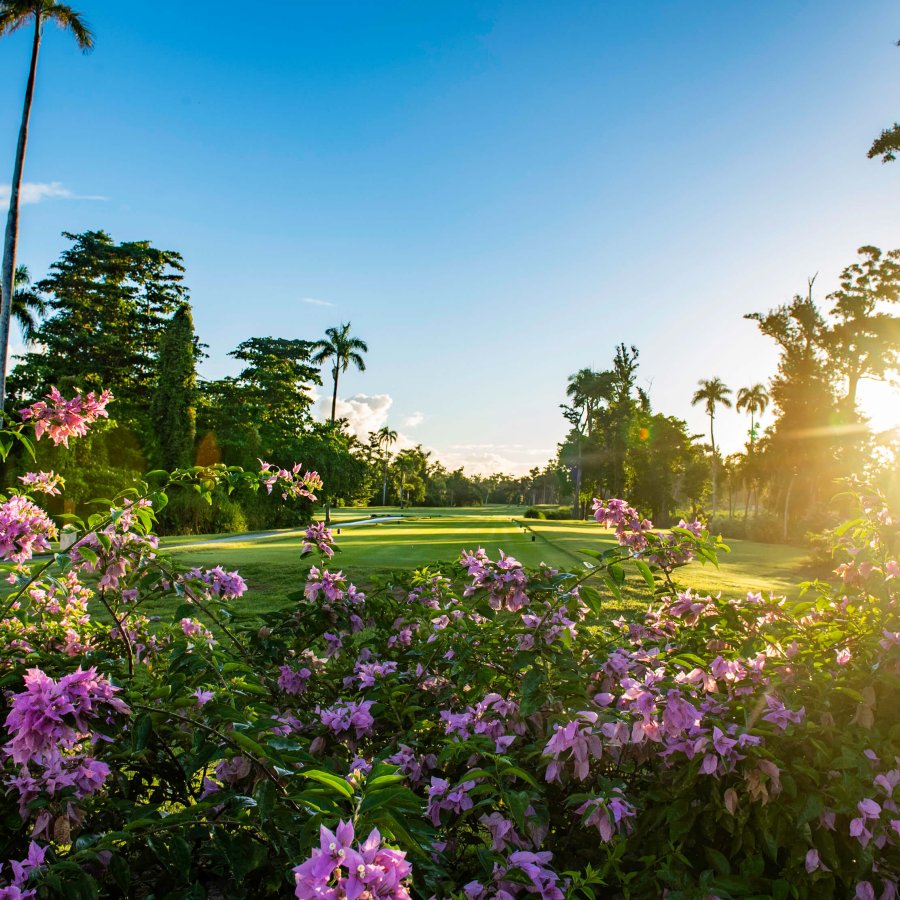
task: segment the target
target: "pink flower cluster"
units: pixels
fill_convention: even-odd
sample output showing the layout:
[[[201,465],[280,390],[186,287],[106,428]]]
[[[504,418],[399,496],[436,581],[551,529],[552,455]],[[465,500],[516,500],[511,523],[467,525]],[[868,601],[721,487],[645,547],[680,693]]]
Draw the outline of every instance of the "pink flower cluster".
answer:
[[[382,838],[377,829],[373,829],[365,841],[354,847],[354,831],[352,823],[341,821],[334,833],[322,825],[320,832],[320,846],[313,849],[310,858],[293,869],[296,887],[295,896],[301,900],[314,900],[318,898],[332,898],[338,900],[406,900],[410,897],[407,883],[412,870],[404,852],[382,846]]]
[[[627,827],[629,819],[636,815],[636,809],[623,798],[621,789],[615,787],[610,796],[600,797],[595,797],[587,801],[576,810],[576,814],[581,815],[584,826],[592,826],[596,828],[602,841],[610,842],[615,834],[619,833]]]
[[[549,866],[553,855],[550,851],[536,852],[524,850],[518,850],[508,855],[505,865],[496,862],[491,884],[486,886],[476,881],[465,884],[463,891],[467,900],[487,900],[491,898],[498,900],[508,900],[519,895],[536,896],[544,900],[564,900],[565,895],[559,886],[559,877]],[[530,884],[524,884],[518,879],[510,879],[509,874],[519,872],[527,878]]]
[[[284,693],[295,696],[305,692],[312,674],[310,669],[305,667],[296,670],[285,664],[279,668],[278,686]]]
[[[43,493],[49,495],[58,495],[61,493],[60,488],[64,487],[65,483],[63,477],[51,471],[47,472],[29,472],[22,476],[18,479],[25,487],[27,491],[35,493]]]
[[[87,434],[88,427],[102,417],[109,417],[105,407],[113,398],[110,391],[104,389],[98,397],[93,391],[83,395],[79,393],[70,400],[66,400],[55,386],[44,398],[19,412],[24,421],[33,421],[36,439],[40,440],[44,433],[48,433],[55,446],[61,444],[68,447],[68,437],[81,437]]]
[[[494,563],[483,549],[479,548],[476,552],[464,552],[459,561],[472,580],[463,592],[465,597],[471,596],[480,590],[487,590],[489,605],[494,609],[504,608],[510,611],[516,611],[528,604],[529,600],[526,590],[528,580],[521,563],[512,556],[508,556],[501,551],[500,560]]]
[[[56,539],[58,534],[57,527],[43,510],[23,495],[14,495],[0,505],[0,559],[9,559],[17,563],[22,563],[32,558],[34,553],[50,550],[50,540]]]
[[[12,871],[12,878],[7,887],[0,887],[0,900],[32,900],[36,895],[36,891],[25,887],[33,871],[41,867],[45,861],[46,850],[33,841],[29,844],[29,850],[25,859],[20,861],[10,861],[9,864]]]
[[[334,554],[333,543],[333,536],[330,528],[326,527],[324,522],[318,521],[309,525],[305,532],[305,536],[301,551],[304,555],[311,552],[316,549],[327,558],[331,558]]]
[[[555,725],[553,734],[544,749],[544,755],[552,758],[544,777],[549,783],[558,780],[563,766],[559,758],[567,752],[575,764],[575,776],[580,780],[585,780],[589,773],[591,759],[601,759],[603,751],[602,744],[594,729],[598,719],[598,714],[591,711],[582,711],[575,718],[562,725]]]
[[[407,602],[414,605],[421,605],[434,610],[442,608],[445,604],[445,598],[451,587],[450,579],[442,575],[434,575],[411,589],[407,595]]]
[[[271,494],[276,486],[282,491],[281,495],[283,500],[290,498],[305,498],[315,502],[316,498],[314,491],[321,490],[323,483],[318,473],[311,471],[302,472],[302,464],[296,463],[290,470],[278,468],[269,463],[259,460],[261,467],[261,482],[267,489],[267,493]]]
[[[658,566],[666,571],[690,561],[694,555],[690,546],[683,543],[679,536],[672,534],[664,534],[654,531],[652,521],[643,517],[623,500],[611,499],[605,502],[595,498],[593,502],[594,515],[597,522],[606,527],[614,527],[619,544],[629,548],[634,555],[646,554],[649,562]],[[699,537],[702,532],[702,525],[698,520],[688,524],[682,519],[677,526]]]
[[[440,718],[445,727],[445,735],[455,735],[461,740],[467,740],[472,733],[485,735],[494,742],[496,753],[503,753],[508,749],[517,737],[526,733],[526,725],[518,715],[519,709],[518,704],[514,701],[504,699],[500,694],[493,692],[488,694],[474,706],[469,706],[463,713],[456,713],[446,710],[440,711]]]
[[[440,826],[440,811],[448,810],[457,815],[473,807],[474,802],[468,794],[475,788],[477,781],[469,780],[452,787],[447,780],[433,776],[428,791],[428,798],[427,813],[435,827]]]
[[[900,784],[900,768],[879,773],[873,780],[874,792],[878,799],[867,797],[858,802],[856,808],[858,815],[849,822],[849,835],[857,839],[862,846],[866,847],[871,842],[880,850],[892,839],[895,843],[900,837],[900,811],[894,797],[895,792]]]
[[[397,671],[398,665],[396,661],[381,661],[371,659],[371,652],[364,648],[354,667],[354,676],[359,682],[359,689],[374,687],[377,681]],[[351,683],[355,678],[349,677],[345,680],[345,684]]]
[[[356,740],[371,732],[374,725],[374,719],[370,711],[375,701],[347,701],[338,702],[330,707],[319,711],[320,719],[323,725],[336,735],[348,734],[352,729]]]
[[[322,594],[326,602],[337,603],[344,601],[353,605],[361,603],[365,600],[365,594],[359,591],[353,583],[348,584],[343,573],[339,571],[333,573],[326,569],[321,570],[314,566],[309,571],[304,591],[305,597],[312,602],[316,602]]]
[[[210,648],[216,643],[213,634],[205,625],[195,618],[182,618],[179,624],[184,635],[189,638],[190,643],[189,646],[196,644],[203,644]]]
[[[549,602],[544,603],[545,611],[539,615],[533,612],[523,612],[521,616],[523,625],[529,630],[517,635],[517,646],[519,650],[531,650],[541,643],[549,646],[559,640],[574,640],[577,636],[577,625],[575,620],[570,617],[569,607],[579,619],[583,619],[587,613],[587,609],[574,593],[568,602],[555,606]]]
[[[219,565],[211,569],[194,568],[180,577],[180,583],[190,586],[199,585],[205,593],[224,600],[236,599],[242,596],[247,589],[247,584],[237,571],[227,572]]]
[[[35,630],[35,636],[44,644],[71,657],[85,652],[90,647],[90,638],[83,633],[91,618],[86,605],[94,593],[80,583],[75,571],[70,571],[46,584],[39,584],[28,591],[31,601],[31,613],[39,619],[39,625]]]
[[[434,769],[437,765],[437,757],[433,754],[418,755],[410,746],[401,743],[395,753],[386,758],[386,762],[397,766],[400,774],[404,776],[414,787],[423,783],[427,771]]]
[[[73,545],[69,552],[69,557],[75,570],[100,575],[96,585],[103,590],[118,590],[122,583],[143,570],[149,562],[155,558],[158,542],[156,535],[144,533],[141,517],[153,507],[150,500],[142,499],[135,502],[126,500],[122,508],[110,510],[111,522],[101,530],[102,540],[92,531]]]
[[[114,695],[119,690],[93,668],[84,670],[80,668],[56,681],[39,669],[30,669],[24,678],[25,690],[12,696],[4,727],[11,736],[2,751],[19,767],[18,774],[7,783],[18,792],[20,814],[26,819],[29,804],[42,794],[51,796],[73,787],[72,798],[77,800],[98,792],[110,772],[107,765],[84,752],[97,737],[91,730],[91,722],[112,712],[126,714],[130,712],[128,706]],[[47,832],[54,818],[46,806],[37,814],[34,836]],[[67,819],[78,821],[79,811],[69,802],[64,813]]]

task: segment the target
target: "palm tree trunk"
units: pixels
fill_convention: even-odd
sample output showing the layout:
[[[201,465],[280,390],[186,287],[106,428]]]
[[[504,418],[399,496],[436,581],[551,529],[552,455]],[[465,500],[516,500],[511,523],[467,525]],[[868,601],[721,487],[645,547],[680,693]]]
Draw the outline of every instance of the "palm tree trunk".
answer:
[[[41,12],[35,12],[35,25],[31,61],[16,152],[11,188],[2,264],[0,271],[0,352],[0,411],[5,400],[6,373],[11,312],[14,287],[15,261],[18,237],[19,201],[24,168],[30,114],[32,106],[42,27]]]
[[[339,367],[336,362],[333,372],[333,393],[331,413],[331,424],[334,425],[336,420],[336,404],[338,388]]]
[[[573,518],[580,519],[580,509],[581,501],[580,497],[581,489],[582,465],[582,457],[581,436],[579,432],[578,439],[578,458],[575,476],[575,495],[573,503]]]
[[[334,426],[336,419],[336,405],[338,385],[339,367],[336,362],[333,371],[333,382],[334,382],[332,403],[331,416],[331,425]],[[330,514],[330,501],[326,495],[325,502],[325,524],[329,526],[331,521]]]
[[[712,494],[712,516],[716,516],[717,504],[717,462],[716,449],[714,437],[714,415],[710,412],[710,428],[712,453],[711,466]]]
[[[388,476],[387,463],[385,462],[383,470],[383,492],[382,505],[386,507],[386,500],[387,482]]]

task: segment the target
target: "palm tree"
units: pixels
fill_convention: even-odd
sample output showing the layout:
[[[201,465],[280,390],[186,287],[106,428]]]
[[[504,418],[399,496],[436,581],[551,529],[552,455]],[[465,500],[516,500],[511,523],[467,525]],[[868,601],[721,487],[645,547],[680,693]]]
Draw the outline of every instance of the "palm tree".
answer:
[[[751,448],[756,438],[756,427],[754,418],[757,413],[761,416],[768,406],[770,398],[763,384],[759,384],[739,389],[737,396],[736,409],[740,411],[747,410],[751,418],[750,439]]]
[[[383,453],[383,496],[382,505],[386,507],[386,496],[388,477],[388,467],[389,457],[388,448],[396,442],[398,438],[398,433],[387,426],[384,426],[376,432],[376,443]]]
[[[755,415],[759,413],[760,417],[769,405],[770,397],[763,384],[759,384],[739,389],[737,396],[736,409],[740,411],[745,410],[750,414],[751,420],[749,450],[747,458],[746,472],[750,477],[749,486],[745,480],[745,528],[748,516],[751,493],[750,487],[756,498],[756,507],[758,511],[758,485],[756,477],[756,467],[753,453],[756,436],[756,428]]]
[[[93,34],[79,14],[68,5],[50,0],[0,0],[0,37],[30,25],[33,29],[32,52],[14,164],[0,278],[0,408],[5,396],[6,366],[9,336],[9,330],[15,284],[20,194],[22,182],[30,116],[33,99],[38,59],[44,22],[52,22],[72,34],[80,49],[86,52],[93,47]]]
[[[711,461],[712,483],[712,507],[714,516],[717,508],[717,452],[714,435],[714,427],[715,409],[718,404],[730,408],[732,404],[728,396],[733,392],[718,377],[708,380],[699,380],[699,387],[692,399],[692,405],[705,404],[705,410],[709,417],[712,456]]]
[[[365,363],[361,354],[369,350],[364,341],[350,335],[350,322],[326,329],[326,338],[316,341],[312,346],[314,353],[312,360],[319,365],[332,358],[333,395],[330,421],[333,428],[336,421],[336,408],[339,374],[346,371],[352,362],[359,371],[365,371]],[[330,502],[326,497],[325,504],[325,522],[330,525]]]
[[[28,268],[24,266],[17,266],[15,274],[15,286],[11,308],[11,314],[17,321],[25,343],[31,343],[37,328],[37,318],[45,314],[47,307],[47,300],[31,288],[31,280]]]
[[[332,375],[334,381],[331,415],[331,424],[336,422],[336,407],[339,373],[346,372],[352,362],[359,371],[365,371],[366,366],[361,354],[369,351],[366,343],[360,339],[350,335],[350,322],[326,329],[326,338],[316,341],[313,345],[314,354],[312,358],[315,363],[322,364],[333,358]]]

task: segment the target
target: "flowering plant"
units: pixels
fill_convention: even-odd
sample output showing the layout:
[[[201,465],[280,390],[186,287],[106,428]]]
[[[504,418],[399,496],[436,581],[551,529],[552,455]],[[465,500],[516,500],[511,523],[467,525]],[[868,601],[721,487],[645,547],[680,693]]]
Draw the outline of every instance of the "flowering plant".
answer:
[[[622,500],[596,501],[597,523],[611,529],[617,545],[588,553],[579,571],[528,570],[512,557],[471,549],[444,572],[430,567],[357,587],[332,564],[334,535],[314,524],[298,540],[298,588],[290,608],[261,616],[232,609],[253,586],[225,568],[184,568],[162,551],[152,530],[169,485],[255,487],[291,498],[312,495],[320,484],[316,473],[264,464],[258,473],[216,466],[154,474],[85,520],[71,519],[77,540],[67,551],[52,552],[56,526],[40,505],[43,487],[63,488],[50,472],[27,475],[0,505],[0,553],[10,585],[0,608],[0,678],[2,685],[5,854],[0,897],[215,896],[371,898],[650,897],[895,897],[900,865],[898,698],[900,694],[900,596],[896,522],[876,491],[855,486],[862,513],[835,536],[836,578],[802,585],[797,596],[709,597],[681,585],[690,562],[713,563],[725,547],[695,522],[661,533]],[[53,423],[52,440],[79,436],[99,412],[52,394],[30,419]],[[604,606],[624,591],[644,594],[648,611],[638,621],[607,620]],[[2,436],[3,447],[23,438],[24,424]]]

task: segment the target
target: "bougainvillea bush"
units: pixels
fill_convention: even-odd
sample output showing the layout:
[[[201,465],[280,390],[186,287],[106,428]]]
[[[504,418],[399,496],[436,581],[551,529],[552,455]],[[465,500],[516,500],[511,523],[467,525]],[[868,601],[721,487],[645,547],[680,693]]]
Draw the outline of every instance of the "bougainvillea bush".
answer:
[[[96,515],[67,523],[75,542],[64,552],[50,552],[58,528],[39,503],[65,487],[53,472],[28,473],[0,502],[0,553],[8,580],[0,607],[0,667],[3,781],[0,897],[310,898],[815,897],[894,898],[900,866],[900,628],[896,522],[875,492],[858,487],[861,515],[836,534],[834,583],[808,583],[798,598],[702,596],[689,590],[691,565],[713,562],[726,548],[694,522],[661,534],[622,500],[595,501],[595,518],[618,535],[619,547],[591,555],[581,571],[527,570],[509,555],[494,560],[473,546],[448,570],[424,569],[361,591],[341,573],[330,530],[313,524],[298,548],[295,605],[241,627],[228,611],[236,597],[252,603],[252,590],[236,571],[179,567],[159,549],[152,528],[169,490],[251,487],[292,498],[310,497],[321,484],[316,474],[264,463],[257,473],[222,467],[155,473],[121,497],[99,502]],[[23,412],[23,422],[4,431],[0,451],[34,436],[65,444],[105,413],[108,395],[53,396]],[[603,605],[627,580],[645,585],[648,612],[641,621],[606,621]]]

